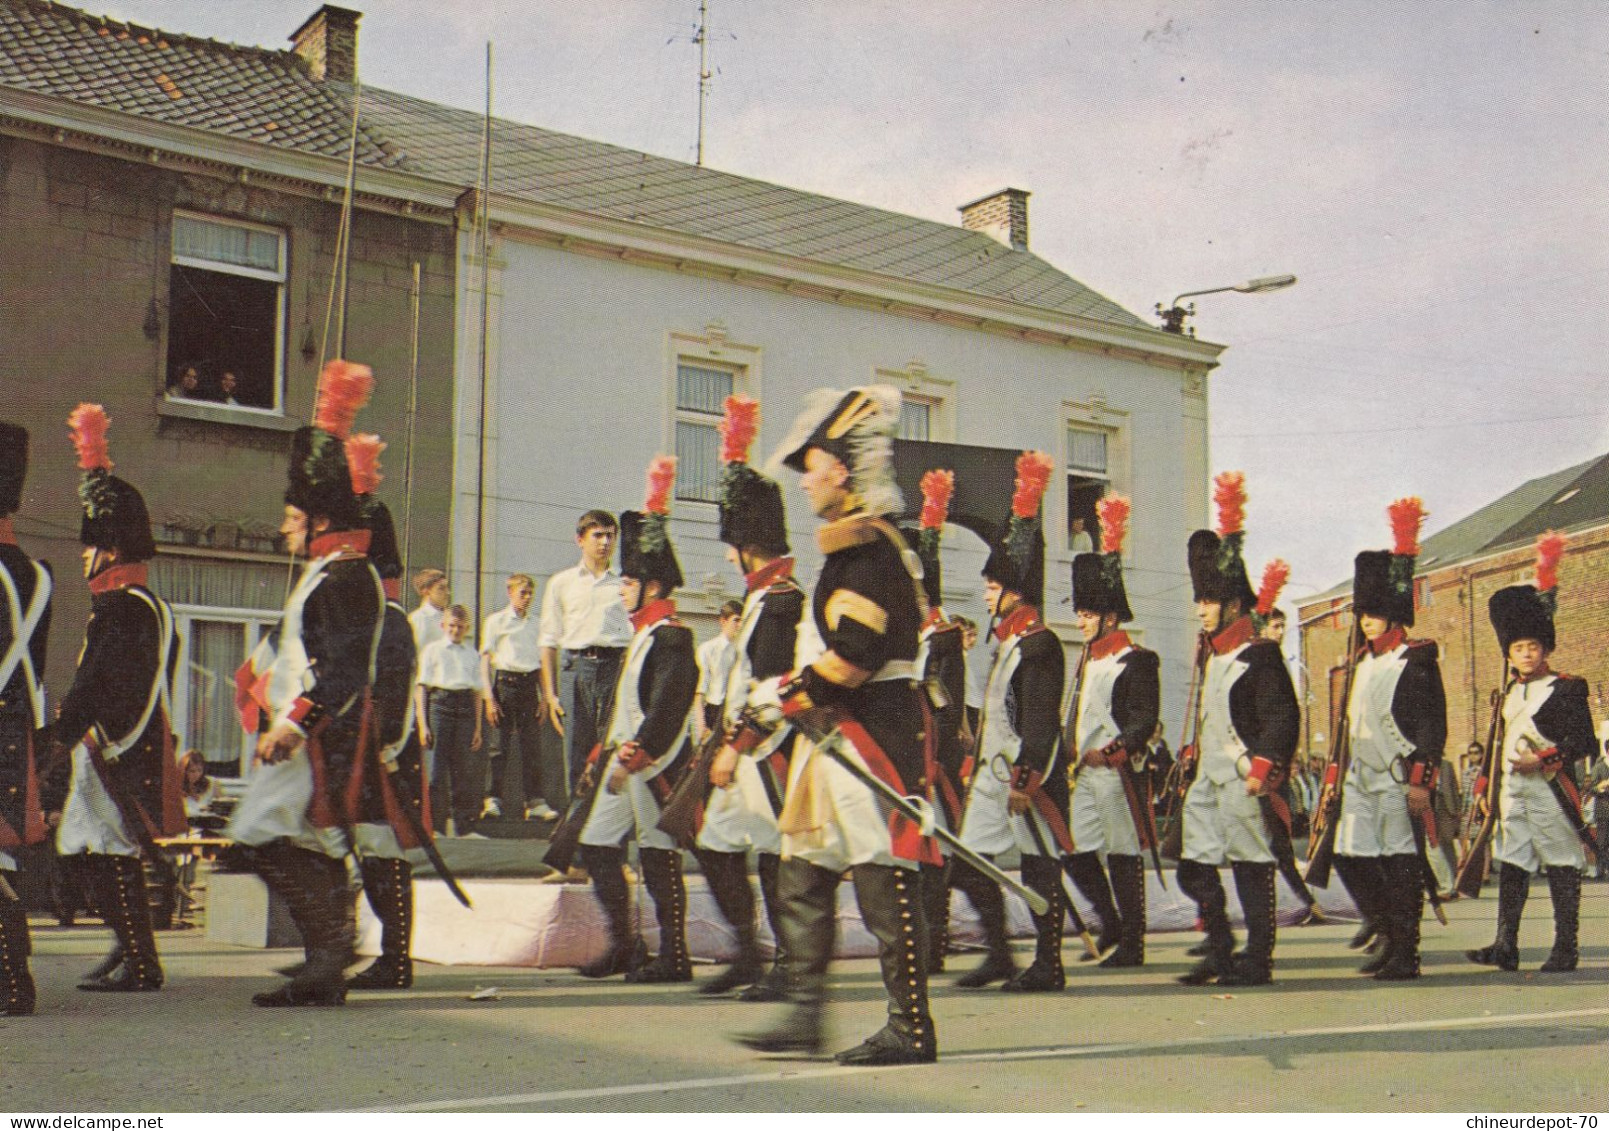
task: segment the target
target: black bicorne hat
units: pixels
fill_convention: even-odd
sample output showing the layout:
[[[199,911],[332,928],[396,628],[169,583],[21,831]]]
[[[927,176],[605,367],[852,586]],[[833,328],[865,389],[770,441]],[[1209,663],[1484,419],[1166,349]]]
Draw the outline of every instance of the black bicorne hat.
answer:
[[[1405,557],[1382,550],[1360,552],[1355,559],[1353,586],[1353,605],[1356,614],[1374,616],[1408,627],[1414,625],[1415,609],[1413,586],[1413,557]]]
[[[1088,553],[1077,554],[1072,561],[1072,592],[1075,611],[1117,615],[1120,622],[1127,622],[1134,618],[1128,603],[1123,579],[1121,555],[1116,553]]]
[[[752,546],[769,555],[780,557],[790,552],[781,486],[746,463],[730,462],[721,471],[719,515],[719,538],[725,544],[738,548]]]
[[[658,581],[665,595],[683,585],[683,577],[675,552],[667,533],[665,516],[637,511],[624,511],[620,516],[620,573],[644,583]]]
[[[1238,601],[1248,613],[1256,603],[1256,596],[1250,584],[1241,552],[1243,534],[1238,531],[1221,537],[1212,530],[1196,530],[1190,537],[1187,549],[1188,566],[1192,583],[1194,600],[1224,603]]]
[[[818,389],[808,395],[806,405],[771,458],[770,465],[804,472],[807,452],[817,447],[843,462],[850,472],[849,488],[857,501],[857,508],[873,515],[898,514],[902,508],[899,490],[893,479],[892,443],[898,424],[901,400],[898,390],[888,385],[869,385],[848,390]]]
[[[22,493],[27,473],[29,448],[29,433],[24,427],[5,421],[0,421],[0,517],[10,516],[20,509]]]

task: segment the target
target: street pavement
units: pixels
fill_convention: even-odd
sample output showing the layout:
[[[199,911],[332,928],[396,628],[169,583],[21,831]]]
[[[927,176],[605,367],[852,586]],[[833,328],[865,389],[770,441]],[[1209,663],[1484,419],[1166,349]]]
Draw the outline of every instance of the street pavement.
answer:
[[[1385,984],[1355,974],[1361,956],[1346,949],[1353,923],[1281,929],[1274,985],[1233,991],[1177,986],[1194,934],[1153,935],[1141,970],[1103,971],[1068,959],[1069,989],[1051,997],[957,990],[949,982],[978,958],[954,955],[932,991],[942,1057],[936,1065],[871,1070],[838,1068],[829,1058],[766,1059],[729,1044],[722,1035],[762,1025],[775,1007],[701,998],[688,987],[589,982],[568,972],[418,965],[412,991],[354,994],[342,1009],[262,1010],[248,1002],[292,952],[245,950],[209,942],[199,930],[160,933],[168,986],[157,994],[101,995],[76,992],[73,982],[105,952],[110,935],[98,926],[64,929],[36,919],[34,965],[41,1005],[34,1018],[0,1018],[0,1112],[33,1114],[376,1109],[415,1111],[1212,1111],[1605,1112],[1605,1071],[1609,1066],[1609,884],[1585,885],[1582,969],[1571,975],[1535,974],[1552,938],[1545,884],[1536,884],[1522,930],[1523,970],[1511,975],[1469,965],[1461,952],[1491,941],[1495,899],[1448,904],[1450,927],[1425,922],[1425,976],[1415,983]],[[834,965],[831,1050],[853,1045],[881,1024],[882,994],[873,960]],[[496,998],[471,1002],[472,992],[492,987]]]

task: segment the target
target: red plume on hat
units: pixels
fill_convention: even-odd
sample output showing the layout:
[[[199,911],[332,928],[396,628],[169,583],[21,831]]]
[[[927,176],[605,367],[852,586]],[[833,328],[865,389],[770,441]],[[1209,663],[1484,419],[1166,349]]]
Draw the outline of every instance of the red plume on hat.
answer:
[[[78,457],[78,465],[85,472],[109,472],[114,465],[109,456],[108,433],[110,421],[103,407],[99,404],[81,403],[70,414],[67,420]]]
[[[387,446],[377,434],[359,434],[345,440],[345,450],[349,466],[354,494],[361,496],[374,494],[383,479],[380,463],[380,456]]]
[[[647,473],[647,488],[644,508],[647,513],[662,516],[668,515],[670,510],[670,495],[676,477],[677,457],[660,455],[651,460]]]
[[[1275,605],[1290,575],[1291,567],[1281,559],[1273,559],[1265,568],[1257,594],[1255,611],[1259,617],[1266,619],[1273,613]]]
[[[759,420],[759,404],[755,398],[742,394],[734,394],[725,398],[723,418],[717,427],[722,439],[720,458],[722,463],[747,463],[749,449],[758,432]]]
[[[1418,536],[1424,520],[1428,514],[1420,497],[1406,497],[1394,501],[1387,509],[1393,533],[1393,555],[1415,557],[1419,552]]]
[[[1218,534],[1222,537],[1243,532],[1246,499],[1245,477],[1243,472],[1225,471],[1214,478],[1214,500],[1218,510]]]
[[[1548,531],[1539,536],[1536,545],[1536,587],[1540,592],[1547,593],[1556,589],[1558,581],[1557,571],[1567,540],[1565,535],[1558,531]]]
[[[1015,488],[1012,503],[1013,514],[1019,519],[1031,519],[1037,514],[1053,468],[1053,460],[1046,453],[1029,450],[1017,456]]]
[[[1113,495],[1104,497],[1097,502],[1096,508],[1102,534],[1101,551],[1106,554],[1121,554],[1126,536],[1131,508],[1130,502],[1126,497]]]
[[[358,413],[369,401],[374,385],[373,373],[369,366],[337,359],[327,363],[319,378],[313,426],[329,433],[344,441],[350,436],[352,427]]]
[[[950,470],[933,469],[925,472],[920,481],[920,487],[923,497],[920,525],[924,530],[941,528],[946,521],[949,504],[954,492],[954,473]]]

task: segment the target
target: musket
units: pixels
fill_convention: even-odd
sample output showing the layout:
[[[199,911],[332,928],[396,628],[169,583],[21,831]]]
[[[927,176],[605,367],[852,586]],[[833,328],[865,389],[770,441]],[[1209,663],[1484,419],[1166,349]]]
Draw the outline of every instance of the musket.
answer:
[[[1179,754],[1164,783],[1164,792],[1171,795],[1173,799],[1166,830],[1160,838],[1159,852],[1177,860],[1182,852],[1182,834],[1184,797],[1193,781],[1197,767],[1200,721],[1200,700],[1203,689],[1208,653],[1208,636],[1203,631],[1198,637],[1190,684],[1188,688],[1185,718],[1186,731],[1179,749]]]
[[[1359,654],[1363,646],[1358,618],[1354,616],[1347,640],[1347,659],[1336,729],[1319,797],[1312,815],[1305,878],[1309,884],[1327,889],[1331,873],[1344,781],[1350,765],[1349,712]]]
[[[1598,856],[1597,846],[1581,815],[1579,802],[1572,798],[1559,780],[1560,771],[1543,774],[1544,780],[1553,794],[1566,820],[1584,847],[1587,859],[1595,861]]]
[[[553,831],[548,848],[543,857],[543,863],[559,872],[568,871],[573,864],[580,837],[587,821],[603,770],[613,753],[613,747],[606,749],[600,744],[594,751],[577,783],[563,817]]]
[[[1455,890],[1466,897],[1478,899],[1483,881],[1483,860],[1498,821],[1499,795],[1503,764],[1500,749],[1504,740],[1501,707],[1516,677],[1512,670],[1501,691],[1493,689],[1490,698],[1491,714],[1484,757],[1477,783],[1485,782],[1486,814],[1475,837],[1471,839],[1465,858],[1460,864]]]
[[[1430,808],[1418,818],[1410,817],[1421,870],[1421,884],[1425,891],[1427,901],[1439,922],[1444,926],[1448,926],[1448,919],[1444,909],[1438,883],[1429,862],[1428,850],[1436,841],[1434,809]]]
[[[661,811],[656,827],[680,843],[690,845],[698,834],[702,814],[711,794],[710,771],[714,758],[729,740],[724,724],[717,724],[693,753]]]

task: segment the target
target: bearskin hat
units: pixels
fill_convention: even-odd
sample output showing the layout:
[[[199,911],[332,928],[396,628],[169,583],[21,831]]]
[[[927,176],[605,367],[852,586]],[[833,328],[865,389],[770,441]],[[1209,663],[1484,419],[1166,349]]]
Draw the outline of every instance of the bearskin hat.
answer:
[[[779,557],[790,553],[782,494],[779,484],[755,470],[749,463],[748,453],[759,426],[759,405],[754,398],[736,393],[725,400],[723,419],[719,427],[722,439],[719,511],[719,539],[734,548],[753,547],[767,555]]]
[[[148,510],[141,494],[132,484],[111,474],[112,464],[107,438],[110,421],[99,404],[81,404],[69,415],[68,422],[83,474],[78,493],[83,510],[80,539],[84,546],[117,551],[120,561],[129,564],[146,561],[155,556],[156,552]]]
[[[982,573],[985,578],[996,582],[1005,590],[1016,593],[1029,604],[1039,608],[1043,601],[1045,544],[1040,513],[1040,504],[1053,467],[1052,459],[1043,452],[1027,451],[1017,457],[1015,486],[1009,516],[1004,526],[1004,534],[993,542]]]
[[[1120,496],[1109,496],[1100,500],[1097,507],[1101,530],[1102,552],[1075,555],[1072,565],[1072,594],[1075,611],[1092,612],[1102,615],[1117,614],[1120,623],[1131,621],[1134,616],[1127,600],[1123,576],[1122,551],[1130,508],[1129,500]]]
[[[1535,639],[1550,653],[1556,646],[1555,618],[1557,606],[1557,568],[1566,540],[1563,534],[1551,531],[1540,536],[1537,543],[1537,584],[1512,586],[1496,591],[1489,600],[1489,615],[1504,655],[1516,640]]]
[[[399,546],[391,511],[376,493],[383,478],[379,458],[386,445],[379,437],[371,434],[354,435],[345,442],[345,452],[358,505],[359,527],[370,532],[368,556],[382,582],[401,579],[403,568]]]
[[[1251,611],[1256,601],[1243,560],[1245,486],[1243,473],[1226,471],[1214,479],[1214,498],[1218,508],[1218,530],[1198,530],[1191,535],[1187,548],[1187,560],[1195,601],[1239,602],[1247,612]]]
[[[670,498],[675,476],[676,458],[659,455],[649,467],[647,497],[643,511],[625,511],[620,516],[620,573],[645,583],[659,581],[663,596],[682,586],[684,579],[668,531]]]
[[[366,366],[335,359],[327,364],[320,377],[313,423],[293,433],[284,501],[313,517],[326,517],[332,530],[347,530],[361,526],[361,517],[344,446],[357,412],[366,404],[373,388],[373,372]]]
[[[1392,503],[1388,510],[1394,534],[1394,545],[1391,551],[1363,551],[1355,557],[1353,596],[1354,611],[1358,615],[1376,616],[1407,627],[1414,625],[1415,609],[1413,579],[1418,546],[1418,534],[1426,513],[1419,498],[1403,498]]]

